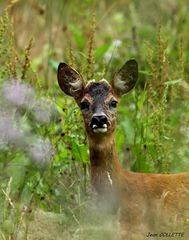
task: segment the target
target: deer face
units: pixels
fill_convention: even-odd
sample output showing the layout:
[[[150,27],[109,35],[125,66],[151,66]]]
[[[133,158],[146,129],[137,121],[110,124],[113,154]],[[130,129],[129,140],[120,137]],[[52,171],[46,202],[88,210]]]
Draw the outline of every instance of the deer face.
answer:
[[[131,60],[126,62],[122,68],[115,75],[111,83],[105,80],[104,79],[96,83],[95,80],[90,81],[86,84],[84,84],[83,80],[79,73],[65,63],[60,63],[58,69],[58,81],[59,85],[63,92],[70,96],[74,97],[76,101],[82,112],[84,120],[87,133],[91,136],[105,136],[114,132],[116,124],[116,108],[121,96],[127,93],[134,87],[138,77],[138,66],[136,60]]]
[[[88,83],[84,89],[83,97],[82,98],[79,104],[80,107],[83,115],[86,128],[88,134],[99,134],[103,135],[108,132],[112,132],[113,131],[115,127],[116,117],[116,107],[118,100],[116,96],[114,96],[111,85],[105,80],[101,80],[100,82],[96,82],[92,81]]]

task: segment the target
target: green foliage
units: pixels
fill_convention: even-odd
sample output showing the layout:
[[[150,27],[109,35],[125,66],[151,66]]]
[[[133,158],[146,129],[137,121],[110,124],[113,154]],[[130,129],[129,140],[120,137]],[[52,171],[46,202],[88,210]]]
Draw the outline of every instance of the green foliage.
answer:
[[[56,82],[56,69],[60,61],[67,62],[83,74],[85,80],[106,78],[110,81],[113,75],[128,58],[135,58],[139,63],[139,82],[135,89],[128,95],[123,97],[118,108],[119,117],[116,136],[117,146],[122,164],[128,169],[141,172],[178,172],[188,170],[188,160],[189,156],[188,143],[189,84],[188,80],[189,66],[187,61],[188,57],[188,26],[189,22],[186,7],[187,1],[166,1],[162,4],[156,1],[103,1],[99,4],[89,0],[83,1],[33,1],[29,2],[20,0],[11,2],[4,11],[2,4],[0,23],[0,105],[1,110],[0,123],[0,130],[9,133],[7,142],[2,142],[2,131],[0,137],[0,235],[2,239],[23,239],[30,235],[29,230],[37,226],[36,222],[42,219],[41,229],[46,228],[47,224],[43,219],[47,216],[55,222],[51,230],[61,235],[63,230],[66,235],[65,239],[87,238],[80,224],[81,211],[89,200],[90,190],[88,164],[88,148],[80,111],[72,99],[62,94]],[[9,131],[10,127],[14,130],[21,129],[24,134],[19,138]],[[87,231],[91,231],[91,239],[95,239],[97,229],[92,231],[87,222]],[[100,238],[109,239],[109,234],[104,231]],[[14,95],[10,90],[16,87],[18,94]],[[14,121],[13,125],[7,126],[10,119]],[[51,215],[47,215],[48,211],[55,212]],[[44,212],[38,212],[38,208],[42,208]],[[48,239],[43,235],[40,239]],[[25,97],[23,102],[23,93]]]

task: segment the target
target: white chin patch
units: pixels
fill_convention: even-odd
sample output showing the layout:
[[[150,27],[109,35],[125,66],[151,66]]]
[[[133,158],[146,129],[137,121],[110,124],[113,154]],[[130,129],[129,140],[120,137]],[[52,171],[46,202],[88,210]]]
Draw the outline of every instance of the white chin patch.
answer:
[[[94,131],[92,132],[97,133],[103,133],[107,132],[107,128],[97,128],[92,130]]]
[[[101,127],[97,127],[97,125],[94,125],[92,126],[94,134],[95,133],[103,133],[107,132],[107,124],[105,124]]]

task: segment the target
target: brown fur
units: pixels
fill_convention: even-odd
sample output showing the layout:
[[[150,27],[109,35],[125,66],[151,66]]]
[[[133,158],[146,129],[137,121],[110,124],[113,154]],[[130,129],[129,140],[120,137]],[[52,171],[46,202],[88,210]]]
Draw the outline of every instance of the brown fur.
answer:
[[[96,190],[105,192],[110,189],[113,193],[112,197],[116,196],[118,207],[120,207],[120,220],[123,228],[129,232],[133,229],[140,231],[156,231],[162,229],[166,223],[167,224],[168,230],[175,224],[175,228],[188,220],[189,214],[189,173],[167,174],[153,174],[137,173],[126,171],[120,166],[113,136],[111,136],[111,142],[106,139],[98,145],[91,138],[89,143],[91,167],[92,183]],[[111,175],[112,185],[108,182],[107,172]]]

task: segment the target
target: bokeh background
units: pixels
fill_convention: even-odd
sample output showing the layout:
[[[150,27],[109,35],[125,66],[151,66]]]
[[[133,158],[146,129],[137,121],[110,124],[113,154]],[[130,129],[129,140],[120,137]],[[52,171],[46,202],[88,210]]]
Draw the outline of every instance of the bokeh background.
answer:
[[[59,62],[63,61],[75,68],[81,73],[86,81],[94,78],[98,80],[105,78],[110,81],[114,73],[123,65],[126,60],[133,58],[139,62],[139,80],[135,89],[128,95],[124,96],[118,108],[118,123],[116,137],[117,147],[122,165],[127,169],[140,172],[169,173],[187,171],[189,166],[189,60],[189,35],[188,0],[149,0],[145,1],[133,0],[70,1],[64,0],[51,1],[47,0],[14,0],[0,2],[0,147],[0,239],[110,239],[114,236],[112,232],[112,218],[106,216],[99,220],[98,209],[92,206],[87,141],[80,112],[73,99],[64,95],[58,87],[56,73]]]

